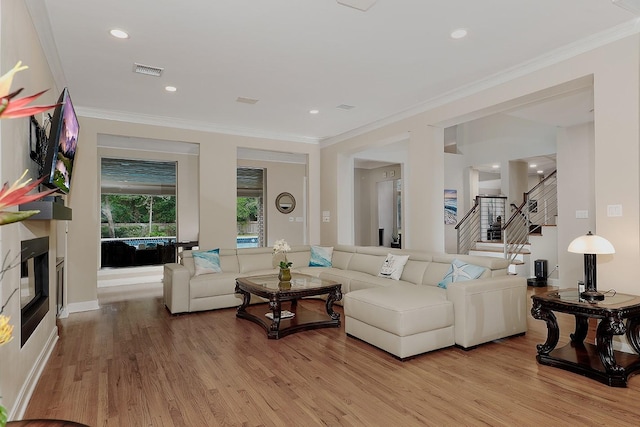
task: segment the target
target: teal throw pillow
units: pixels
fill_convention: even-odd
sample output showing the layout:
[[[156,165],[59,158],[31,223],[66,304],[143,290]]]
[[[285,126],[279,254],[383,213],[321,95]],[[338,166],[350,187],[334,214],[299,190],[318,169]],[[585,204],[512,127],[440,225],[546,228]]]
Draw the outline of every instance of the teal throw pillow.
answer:
[[[195,277],[202,274],[213,273],[221,273],[222,271],[220,264],[219,249],[213,249],[215,250],[203,251],[193,251],[192,254],[194,260],[195,268]]]
[[[332,257],[333,247],[329,247],[311,246],[311,254],[309,263],[309,267],[332,267]]]
[[[449,283],[456,282],[466,281],[475,279],[481,276],[486,268],[466,263],[455,258],[449,269],[441,282],[438,283],[438,287],[445,289]]]

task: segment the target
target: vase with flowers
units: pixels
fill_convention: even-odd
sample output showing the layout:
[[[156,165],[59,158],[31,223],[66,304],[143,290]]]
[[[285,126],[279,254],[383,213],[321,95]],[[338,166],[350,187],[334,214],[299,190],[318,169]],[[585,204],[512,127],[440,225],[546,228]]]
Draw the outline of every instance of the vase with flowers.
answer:
[[[31,179],[25,179],[28,171],[25,171],[21,177],[10,186],[7,182],[0,190],[0,226],[21,221],[40,212],[38,210],[22,211],[6,211],[5,209],[38,200],[54,192],[54,189],[34,194],[27,194],[40,184],[45,177],[31,183]],[[18,62],[16,66],[8,72],[0,77],[0,119],[26,117],[43,112],[55,107],[57,105],[37,106],[29,106],[28,104],[40,96],[43,92],[21,98],[17,97],[23,88],[11,92],[11,83],[15,74],[27,68]],[[0,307],[0,346],[9,343],[13,338],[13,327],[10,323],[10,318],[3,314],[6,306],[17,291],[17,286],[10,294],[6,301]],[[7,271],[17,266],[17,261],[9,261],[8,253],[3,259],[0,271],[0,282]],[[4,406],[0,404],[0,427],[5,427],[7,420],[8,414]]]
[[[280,269],[278,277],[281,282],[289,282],[291,279],[291,273],[290,268],[293,263],[287,260],[287,253],[292,249],[283,238],[282,240],[278,240],[274,243],[273,250],[274,255],[282,252],[284,259],[278,263]]]

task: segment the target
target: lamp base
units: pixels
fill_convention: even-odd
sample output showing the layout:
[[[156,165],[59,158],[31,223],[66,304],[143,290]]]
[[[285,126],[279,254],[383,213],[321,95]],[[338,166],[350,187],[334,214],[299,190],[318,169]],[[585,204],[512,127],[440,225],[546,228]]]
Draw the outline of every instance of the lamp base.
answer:
[[[604,294],[594,290],[588,290],[580,293],[580,298],[590,302],[593,301],[601,301],[605,299],[605,298]]]

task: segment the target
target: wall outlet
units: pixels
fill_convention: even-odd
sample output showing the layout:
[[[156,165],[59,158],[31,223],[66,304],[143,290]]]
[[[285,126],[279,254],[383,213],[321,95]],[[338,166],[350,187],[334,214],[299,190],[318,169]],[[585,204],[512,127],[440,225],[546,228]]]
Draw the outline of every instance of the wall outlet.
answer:
[[[588,210],[576,210],[576,212],[575,217],[579,219],[587,219],[588,217]]]

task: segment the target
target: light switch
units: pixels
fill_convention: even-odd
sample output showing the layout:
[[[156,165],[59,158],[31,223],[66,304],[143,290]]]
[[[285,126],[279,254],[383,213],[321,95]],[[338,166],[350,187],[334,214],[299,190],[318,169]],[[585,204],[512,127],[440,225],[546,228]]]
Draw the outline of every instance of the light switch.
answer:
[[[303,217],[296,217],[295,220],[297,222],[303,222]]]
[[[322,216],[325,217],[330,217],[330,211],[322,211]]]
[[[330,217],[326,216],[323,216],[322,221],[324,222],[328,222],[326,223],[330,222]]]
[[[610,217],[619,217],[623,216],[622,211],[622,205],[608,205],[607,208],[607,216]]]

